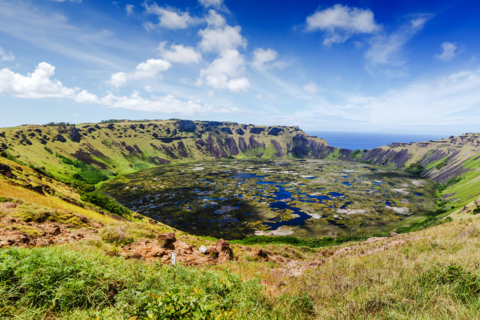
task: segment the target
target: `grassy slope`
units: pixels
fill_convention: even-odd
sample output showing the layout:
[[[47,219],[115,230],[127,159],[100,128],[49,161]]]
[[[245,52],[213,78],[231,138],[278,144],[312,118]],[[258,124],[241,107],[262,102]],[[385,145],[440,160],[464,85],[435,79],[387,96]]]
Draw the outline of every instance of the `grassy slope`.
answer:
[[[211,159],[216,158],[207,150],[200,150],[195,142],[200,139],[206,140],[210,136],[214,139],[213,148],[223,149],[227,155],[231,155],[232,151],[228,147],[219,145],[217,138],[224,142],[227,137],[233,137],[237,146],[241,146],[239,140],[243,137],[249,149],[243,152],[239,148],[239,154],[234,157],[245,158],[258,156],[275,157],[277,152],[271,141],[276,140],[282,149],[286,153],[293,136],[304,133],[296,127],[275,127],[285,130],[277,136],[267,134],[271,127],[261,126],[249,126],[233,124],[228,124],[212,127],[208,123],[196,122],[197,128],[196,132],[181,132],[174,121],[154,121],[141,123],[145,129],[140,128],[138,123],[127,122],[115,123],[113,129],[108,129],[108,124],[102,124],[98,125],[100,129],[94,128],[92,124],[85,124],[76,126],[82,136],[80,142],[74,142],[70,140],[68,132],[69,128],[50,127],[29,125],[18,127],[0,129],[0,142],[8,146],[7,152],[21,162],[39,168],[43,168],[57,178],[63,180],[70,180],[72,175],[78,171],[73,167],[65,164],[54,154],[58,153],[72,159],[78,151],[82,151],[90,155],[95,165],[105,166],[108,171],[113,174],[123,174],[158,165],[152,157],[175,162]],[[180,141],[166,142],[153,138],[154,133],[160,138],[183,138],[181,142],[185,145],[186,156],[180,152]],[[66,138],[67,142],[52,141],[60,133]],[[249,133],[252,127],[266,129],[258,134]],[[265,147],[256,147],[251,145],[249,141],[250,137]],[[315,138],[317,142],[327,145],[326,140]],[[48,139],[44,146],[40,141],[45,135]],[[235,131],[239,128],[245,132],[242,136]],[[225,133],[222,129],[232,129],[232,134]],[[170,152],[163,150],[162,147],[168,148]],[[89,129],[97,130],[89,133]],[[40,134],[33,130],[41,130]],[[133,130],[132,125],[138,126]],[[46,146],[53,154],[47,151]],[[1,136],[3,131],[5,138]]]
[[[202,294],[195,293],[197,288],[210,296],[209,301],[217,301],[222,308],[215,309],[216,314],[227,312],[226,317],[241,319],[268,319],[273,317],[285,319],[476,319],[480,317],[480,278],[477,249],[480,244],[480,217],[456,211],[450,215],[455,221],[425,230],[389,239],[400,243],[385,248],[378,244],[379,251],[361,243],[347,254],[326,260],[325,265],[311,269],[297,278],[285,278],[269,271],[276,265],[239,255],[239,260],[223,266],[196,268],[180,267],[174,268],[108,257],[103,252],[115,247],[107,241],[38,249],[9,249],[0,251],[0,315],[5,318],[36,319],[52,318],[65,319],[127,319],[154,309],[150,293],[158,294],[160,299],[166,298],[165,293],[179,289],[186,295],[183,299],[203,299]],[[64,201],[56,196],[42,195],[10,183],[2,177],[0,181],[0,196],[10,197],[28,203],[34,208],[50,208],[76,212],[113,227],[121,226],[132,234],[132,242],[147,235],[145,222],[117,222],[93,210],[80,208]],[[61,183],[39,178],[33,170],[24,167],[15,173],[28,184],[47,184],[64,196],[79,200],[79,195],[71,188]],[[287,253],[296,259],[310,261],[324,256],[325,249],[296,248],[275,244],[254,247],[269,251]],[[474,170],[466,179],[451,188],[458,188],[457,195],[477,182]],[[196,245],[212,242],[208,240],[180,235]],[[108,297],[113,289],[121,293],[114,300]],[[356,243],[348,243],[339,247],[331,246],[327,250],[336,250]],[[159,225],[155,232],[163,232],[172,229]],[[478,163],[472,160],[466,164],[475,170]],[[18,166],[3,158],[2,163]],[[466,200],[474,194],[466,191]],[[259,279],[251,282],[244,282],[239,280]],[[259,285],[260,278],[265,285]],[[277,286],[281,281],[285,286]]]

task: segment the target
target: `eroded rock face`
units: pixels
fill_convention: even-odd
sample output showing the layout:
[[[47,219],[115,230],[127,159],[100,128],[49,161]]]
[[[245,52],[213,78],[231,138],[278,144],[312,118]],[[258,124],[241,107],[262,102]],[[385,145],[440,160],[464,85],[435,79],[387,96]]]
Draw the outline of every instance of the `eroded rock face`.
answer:
[[[80,142],[80,141],[82,137],[80,133],[76,127],[72,127],[70,130],[70,139],[74,142]]]
[[[5,176],[9,178],[13,178],[14,176],[10,167],[11,166],[9,166],[5,164],[1,164],[0,162],[0,174]]]
[[[178,121],[176,124],[177,127],[180,132],[192,132],[196,130],[196,125],[193,121],[187,120],[180,120],[182,121]]]

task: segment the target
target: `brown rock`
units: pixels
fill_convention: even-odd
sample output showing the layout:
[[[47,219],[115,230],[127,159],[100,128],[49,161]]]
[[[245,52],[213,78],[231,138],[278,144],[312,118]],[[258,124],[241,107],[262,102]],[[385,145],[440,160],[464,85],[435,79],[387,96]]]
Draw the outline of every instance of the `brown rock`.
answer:
[[[168,249],[173,250],[175,249],[175,245],[174,244],[176,241],[175,234],[173,233],[167,233],[163,234],[160,234],[158,237],[159,240],[163,240],[164,242],[164,243],[163,247]]]
[[[269,258],[268,255],[264,251],[260,249],[261,250],[258,250],[255,254],[255,256],[259,258],[261,260],[267,260],[268,262]]]
[[[398,236],[398,233],[394,232],[391,232],[390,235],[390,237],[394,237]]]
[[[18,204],[16,203],[5,202],[5,203],[0,204],[0,207],[4,209],[12,209],[17,208]]]
[[[51,231],[50,232],[51,235],[56,236],[60,234],[61,234],[61,229],[58,227],[56,228]]]
[[[131,257],[134,259],[142,259],[142,254],[138,252],[135,252]]]
[[[229,245],[229,243],[222,239],[221,239],[216,243],[216,247],[219,252],[218,261],[220,263],[222,263],[233,260],[233,252]]]

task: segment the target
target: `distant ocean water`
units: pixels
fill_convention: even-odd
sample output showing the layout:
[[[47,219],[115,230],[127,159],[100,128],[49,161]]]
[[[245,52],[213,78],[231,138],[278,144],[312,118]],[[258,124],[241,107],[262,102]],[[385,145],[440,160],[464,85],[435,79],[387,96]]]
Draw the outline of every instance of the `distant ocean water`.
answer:
[[[363,149],[371,149],[383,146],[388,145],[394,142],[404,142],[402,143],[418,142],[441,139],[447,137],[447,136],[425,134],[395,134],[373,133],[343,132],[331,132],[309,131],[305,131],[307,134],[325,139],[331,147],[343,148],[352,150]]]

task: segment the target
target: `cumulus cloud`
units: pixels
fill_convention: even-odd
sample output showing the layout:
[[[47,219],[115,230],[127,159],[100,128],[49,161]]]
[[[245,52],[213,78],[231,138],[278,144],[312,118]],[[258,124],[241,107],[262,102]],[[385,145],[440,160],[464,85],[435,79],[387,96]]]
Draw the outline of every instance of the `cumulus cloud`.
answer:
[[[110,80],[107,81],[107,82],[110,86],[118,88],[127,84],[127,74],[122,72],[117,73],[113,74],[112,73]]]
[[[405,65],[405,61],[402,55],[402,50],[404,45],[423,28],[426,23],[431,17],[431,15],[423,14],[415,17],[404,24],[397,30],[390,34],[379,34],[373,37],[369,41],[370,47],[365,53],[365,58],[367,61],[369,68],[382,68],[382,71],[387,75],[393,77],[403,77],[409,74]]]
[[[178,45],[172,44],[169,50],[165,49],[166,41],[160,43],[158,49],[162,58],[170,62],[180,63],[184,64],[188,64],[199,63],[202,59],[202,54],[198,52],[192,47],[185,47],[182,45]]]
[[[151,96],[150,99],[146,99],[140,96],[138,92],[134,92],[131,96],[117,96],[110,93],[101,99],[102,104],[112,108],[119,108],[142,111],[161,112],[171,114],[189,115],[207,113],[224,113],[233,112],[237,110],[236,108],[219,108],[212,105],[202,104],[198,101],[191,100],[186,102],[178,99],[171,95],[163,96]]]
[[[307,25],[306,29],[309,31],[315,31],[320,30],[326,33],[323,43],[325,45],[330,45],[336,43],[342,43],[355,34],[372,34],[382,29],[379,25],[375,23],[373,11],[367,9],[363,9],[346,6],[338,4],[334,6],[317,12],[312,15],[307,17],[306,21]]]
[[[437,59],[445,62],[449,61],[458,53],[454,52],[457,50],[457,46],[453,43],[449,42],[444,42],[441,46],[443,50],[443,51],[441,54],[435,55],[435,59],[436,57]]]
[[[131,4],[126,4],[125,8],[127,15],[129,15],[133,14],[134,8],[135,6]]]
[[[41,62],[36,68],[35,72],[26,76],[13,72],[6,68],[0,70],[0,93],[23,98],[74,98],[76,94],[76,90],[65,87],[60,81],[49,79],[54,75],[55,67],[45,62]]]
[[[60,81],[55,79],[51,79],[55,71],[55,67],[42,61],[36,68],[34,72],[25,76],[20,74],[15,73],[6,68],[0,70],[0,94],[9,95],[21,98],[64,98],[71,99],[79,103],[98,104],[113,108],[121,108],[135,110],[157,112],[162,112],[172,114],[188,115],[206,113],[223,113],[238,112],[236,108],[217,107],[212,105],[201,104],[199,100],[182,101],[171,95],[163,96],[157,96],[151,95],[149,99],[143,98],[135,91],[131,96],[118,96],[109,92],[106,96],[99,98],[95,95],[79,88],[67,88]]]
[[[314,93],[313,94],[318,92],[323,91],[323,88],[317,85],[315,82],[312,81],[308,84],[307,84],[304,86],[303,87],[304,90],[310,93]]]
[[[241,35],[241,26],[235,26],[233,27],[225,23],[225,19],[213,10],[210,10],[209,16],[206,18],[208,25],[208,27],[199,31],[199,35],[203,38],[198,45],[201,50],[205,52],[222,52],[227,50],[236,49],[240,47],[246,48],[247,44],[247,40]]]
[[[0,55],[1,61],[11,61],[15,60],[15,59],[14,55],[10,52],[9,54],[5,52],[3,48],[0,47]]]
[[[160,59],[149,59],[137,65],[137,66],[134,72],[130,73],[119,72],[111,75],[111,78],[107,82],[110,86],[118,88],[126,85],[128,79],[138,80],[146,78],[161,79],[161,72],[165,71],[171,68],[171,63],[167,61]]]
[[[259,70],[261,71],[266,69],[267,67],[267,63],[270,62],[277,60],[278,54],[275,50],[270,49],[256,48],[253,53],[254,57],[253,56],[252,66],[254,69]]]
[[[182,12],[177,10],[164,8],[160,7],[155,3],[149,5],[145,3],[144,5],[147,13],[153,14],[157,15],[159,20],[158,24],[148,23],[145,25],[147,29],[154,29],[160,27],[171,29],[185,29],[191,26],[199,23],[199,19],[193,17],[187,12]]]
[[[200,76],[196,83],[200,84],[204,83],[216,89],[227,89],[233,92],[247,91],[250,86],[248,79],[239,76],[245,69],[245,63],[244,56],[239,53],[238,50],[226,50],[220,54],[218,58],[215,59],[209,67],[200,71]]]
[[[223,4],[223,0],[199,0],[200,4],[201,4],[206,7],[219,7]]]

